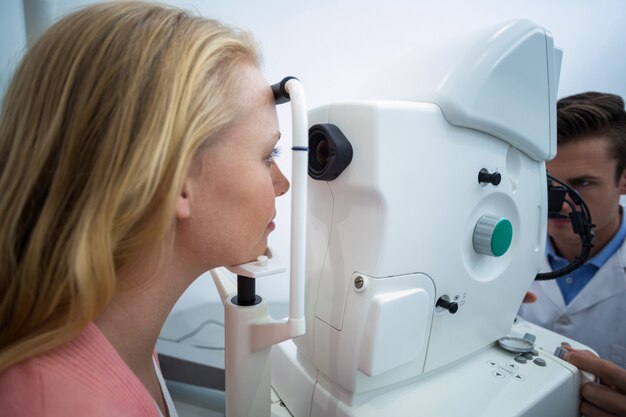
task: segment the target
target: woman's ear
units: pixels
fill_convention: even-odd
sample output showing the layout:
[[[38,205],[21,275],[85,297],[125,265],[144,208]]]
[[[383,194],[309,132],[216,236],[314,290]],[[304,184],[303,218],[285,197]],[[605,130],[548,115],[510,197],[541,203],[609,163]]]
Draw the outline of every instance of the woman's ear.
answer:
[[[183,184],[183,189],[182,189],[177,201],[176,208],[175,212],[177,220],[181,220],[189,218],[191,209],[190,205],[189,186],[187,179]]]

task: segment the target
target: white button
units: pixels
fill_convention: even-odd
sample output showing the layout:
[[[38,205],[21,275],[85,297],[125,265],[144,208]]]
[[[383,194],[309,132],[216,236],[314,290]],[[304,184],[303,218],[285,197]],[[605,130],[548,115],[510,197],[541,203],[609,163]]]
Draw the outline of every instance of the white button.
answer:
[[[566,316],[561,316],[558,321],[561,325],[566,325],[570,324],[570,319]]]
[[[565,278],[565,280],[567,284],[571,285],[573,282],[573,278],[569,276]]]

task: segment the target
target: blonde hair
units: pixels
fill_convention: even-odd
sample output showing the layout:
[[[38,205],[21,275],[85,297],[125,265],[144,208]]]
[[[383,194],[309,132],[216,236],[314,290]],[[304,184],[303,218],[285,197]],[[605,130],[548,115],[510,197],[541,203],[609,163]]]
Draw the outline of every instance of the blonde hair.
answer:
[[[223,131],[236,117],[235,93],[239,65],[246,63],[258,65],[257,49],[250,37],[209,19],[192,16],[183,11],[154,4],[131,2],[94,5],[65,17],[46,32],[26,54],[5,96],[0,124],[0,370],[72,340],[106,306],[119,283],[115,273],[149,244],[162,244],[174,221],[175,204],[192,158],[200,146]]]

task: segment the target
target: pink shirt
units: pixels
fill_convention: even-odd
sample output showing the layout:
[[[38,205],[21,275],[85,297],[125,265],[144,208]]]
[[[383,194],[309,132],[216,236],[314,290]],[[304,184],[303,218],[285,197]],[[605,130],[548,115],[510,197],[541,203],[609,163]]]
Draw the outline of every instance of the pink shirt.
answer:
[[[17,364],[0,374],[0,415],[15,417],[69,417],[74,416],[105,417],[158,417],[159,413],[154,401],[144,386],[126,364],[106,338],[92,322],[75,340],[64,346]]]

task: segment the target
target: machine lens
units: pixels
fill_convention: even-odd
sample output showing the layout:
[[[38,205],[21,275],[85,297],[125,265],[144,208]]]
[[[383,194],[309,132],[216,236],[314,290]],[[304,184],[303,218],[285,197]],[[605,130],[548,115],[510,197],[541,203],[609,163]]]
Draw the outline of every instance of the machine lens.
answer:
[[[315,180],[330,181],[336,179],[351,162],[353,151],[350,143],[338,127],[332,124],[317,124],[310,127],[309,132],[309,152],[308,156],[309,162],[309,176]]]
[[[320,168],[324,168],[329,161],[331,153],[327,139],[322,139],[318,144],[316,150],[316,155],[318,164]]]

